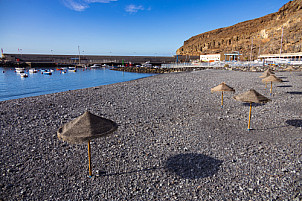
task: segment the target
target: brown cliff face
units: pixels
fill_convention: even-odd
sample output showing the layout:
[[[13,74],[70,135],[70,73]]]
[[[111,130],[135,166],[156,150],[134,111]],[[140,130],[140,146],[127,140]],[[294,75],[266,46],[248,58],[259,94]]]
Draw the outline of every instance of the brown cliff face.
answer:
[[[281,7],[278,12],[270,14],[260,18],[239,23],[232,26],[218,29],[197,35],[184,42],[184,45],[177,50],[177,55],[195,55],[221,53],[234,51],[238,51],[243,55],[242,60],[249,60],[251,53],[251,46],[252,48],[252,59],[256,59],[259,54],[275,54],[280,52],[280,48],[282,31],[283,26],[283,34],[282,51],[283,53],[290,52],[302,52],[302,0],[293,0]]]

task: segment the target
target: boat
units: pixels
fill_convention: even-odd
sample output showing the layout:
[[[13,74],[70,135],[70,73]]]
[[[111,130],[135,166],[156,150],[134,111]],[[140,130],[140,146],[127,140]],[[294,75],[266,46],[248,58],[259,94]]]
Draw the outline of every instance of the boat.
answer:
[[[52,72],[48,71],[44,71],[43,74],[48,75],[52,75]]]
[[[77,71],[75,67],[70,67],[69,66],[68,71],[72,72],[76,72]]]
[[[143,62],[142,67],[152,67],[152,63],[151,65],[150,61],[148,61],[144,63]]]
[[[92,64],[94,65],[90,66],[90,68],[100,68],[102,66],[98,64]]]
[[[28,74],[24,73],[20,73],[20,76],[26,78],[24,77],[28,77]]]
[[[29,73],[37,73],[38,71],[39,70],[33,69],[29,69]]]
[[[20,74],[25,72],[25,68],[15,68],[15,72],[17,73],[21,73]]]

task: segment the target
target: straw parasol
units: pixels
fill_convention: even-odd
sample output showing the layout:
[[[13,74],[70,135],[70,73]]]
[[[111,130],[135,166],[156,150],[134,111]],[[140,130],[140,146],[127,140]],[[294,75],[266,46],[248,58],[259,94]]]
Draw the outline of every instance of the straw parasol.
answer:
[[[262,82],[268,83],[266,82],[271,82],[270,95],[272,95],[272,83],[275,82],[282,82],[282,79],[279,78],[274,75],[271,75],[267,77],[262,80]]]
[[[271,74],[275,74],[272,69],[269,68],[263,72],[266,73],[267,73],[267,72]]]
[[[106,136],[111,133],[115,131],[117,129],[117,125],[116,123],[112,121],[95,115],[87,111],[84,114],[69,122],[60,127],[57,132],[58,138],[64,141],[66,141],[70,143],[87,143],[88,141],[88,148],[89,170],[89,176],[91,177],[92,174],[91,161],[90,140],[97,138]]]
[[[223,109],[223,92],[226,91],[230,91],[235,92],[235,90],[229,86],[227,85],[223,82],[222,83],[215,87],[211,89],[212,94],[214,91],[221,91],[222,95],[221,106]]]
[[[285,71],[290,71],[290,72],[295,70],[292,66],[288,66],[285,70],[284,68]]]
[[[266,72],[263,72],[261,76],[258,77],[260,78],[264,78],[270,76],[272,74],[268,71],[264,71]]]
[[[233,97],[234,99],[239,101],[244,102],[250,103],[249,118],[248,126],[248,130],[250,130],[251,111],[252,107],[252,103],[265,103],[271,100],[264,96],[260,94],[256,91],[254,89],[250,89],[250,90],[246,92]]]

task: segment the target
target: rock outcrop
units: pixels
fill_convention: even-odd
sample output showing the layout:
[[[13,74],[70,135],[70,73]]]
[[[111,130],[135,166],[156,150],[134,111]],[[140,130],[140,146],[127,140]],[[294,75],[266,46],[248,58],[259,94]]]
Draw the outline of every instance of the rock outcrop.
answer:
[[[280,8],[278,12],[267,15],[263,17],[239,23],[232,26],[218,29],[194,36],[184,42],[184,45],[177,50],[177,54],[182,55],[195,55],[221,53],[234,51],[238,51],[243,54],[242,59],[247,61],[252,54],[252,59],[256,59],[259,54],[275,54],[280,52],[282,31],[283,28],[283,32],[282,53],[291,52],[302,52],[302,0],[295,0],[289,2]]]

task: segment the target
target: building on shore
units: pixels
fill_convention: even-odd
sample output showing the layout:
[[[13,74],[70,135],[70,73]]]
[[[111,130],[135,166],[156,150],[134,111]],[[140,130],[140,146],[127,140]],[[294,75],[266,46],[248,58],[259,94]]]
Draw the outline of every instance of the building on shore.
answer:
[[[222,60],[220,60],[221,58],[221,54],[207,54],[205,55],[200,55],[200,61],[205,62],[217,62]]]
[[[205,62],[211,62],[228,61],[240,61],[240,56],[243,55],[238,52],[238,51],[235,51],[228,53],[212,54],[200,55],[200,61]]]
[[[263,61],[265,62],[263,63],[280,64],[280,63],[287,64],[291,64],[296,65],[294,64],[301,65],[302,63],[302,52],[297,52],[299,53],[291,53],[273,54],[267,54],[259,55],[258,58],[259,59]]]

